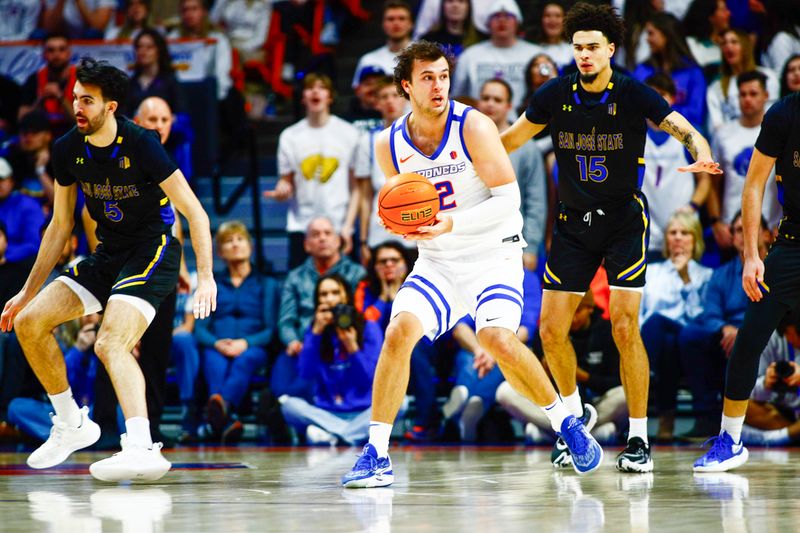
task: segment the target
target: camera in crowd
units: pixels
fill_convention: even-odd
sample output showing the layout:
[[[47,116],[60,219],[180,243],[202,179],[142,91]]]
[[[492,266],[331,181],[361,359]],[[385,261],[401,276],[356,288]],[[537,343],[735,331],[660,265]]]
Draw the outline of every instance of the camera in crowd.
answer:
[[[778,379],[773,388],[774,391],[779,393],[792,392],[797,390],[797,388],[788,386],[783,380],[794,374],[794,368],[789,361],[783,360],[775,362],[775,372],[778,378]]]
[[[354,326],[356,310],[352,305],[346,304],[338,304],[332,308],[334,327],[344,330]]]

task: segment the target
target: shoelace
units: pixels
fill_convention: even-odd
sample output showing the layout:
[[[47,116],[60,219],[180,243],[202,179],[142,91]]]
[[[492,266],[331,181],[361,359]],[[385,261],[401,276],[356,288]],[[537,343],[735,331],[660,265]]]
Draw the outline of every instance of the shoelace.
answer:
[[[722,457],[725,452],[726,444],[724,443],[722,438],[718,435],[710,438],[703,443],[701,447],[705,447],[708,443],[712,443],[711,447],[706,455],[713,460],[719,461]]]
[[[59,444],[64,434],[67,427],[66,423],[60,421],[56,416],[51,414],[51,418],[52,426],[50,431],[50,435],[48,441],[52,440],[54,444]]]
[[[359,457],[354,467],[354,470],[370,470],[374,469],[377,465],[377,459],[375,458],[364,450],[364,451]]]
[[[571,453],[581,455],[589,448],[589,442],[583,431],[570,427],[567,432],[571,434],[569,449],[570,449]],[[565,443],[567,440],[565,437]]]

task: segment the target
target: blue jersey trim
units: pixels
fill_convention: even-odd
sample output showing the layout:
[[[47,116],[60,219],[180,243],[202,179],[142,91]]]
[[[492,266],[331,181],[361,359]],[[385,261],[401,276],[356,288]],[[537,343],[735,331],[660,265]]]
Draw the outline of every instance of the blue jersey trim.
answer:
[[[415,274],[410,278],[419,280],[432,290],[440,299],[446,311],[446,324],[448,330],[450,326],[451,313],[451,309],[448,303],[441,292],[439,290],[433,283],[418,274]]]
[[[402,126],[398,127],[396,122],[392,124],[390,131],[390,150],[393,162],[395,169],[398,173],[400,172],[396,154],[395,143],[395,134],[398,129],[402,129]]]
[[[480,300],[483,295],[487,292],[491,290],[498,289],[504,289],[514,293],[519,296],[520,300],[524,299],[523,295],[516,289],[510,286],[503,284],[496,284],[485,288],[475,299]]]
[[[523,307],[521,302],[515,298],[511,296],[502,293],[493,294],[488,296],[478,303],[476,307],[476,310],[486,303],[490,301],[499,299],[511,301],[512,302],[519,306],[521,311]]]
[[[442,320],[441,311],[435,303],[432,297],[424,290],[418,285],[412,281],[406,281],[401,285],[401,289],[406,287],[417,291],[422,294],[431,306],[436,316],[438,327],[437,336],[441,335],[442,331]]]
[[[420,151],[410,138],[408,133],[407,124],[407,120],[410,114],[402,118],[402,134],[406,142],[416,151],[421,155],[429,160],[433,161],[437,159],[447,144],[449,137],[450,130],[453,119],[453,111],[454,105],[451,100],[449,103],[449,110],[444,134],[435,152],[430,156],[427,155]]]
[[[474,108],[467,106],[464,111],[464,112],[459,118],[460,122],[459,129],[459,136],[463,151],[469,161],[472,162],[472,159],[466,146],[464,138],[464,126],[466,121],[467,113]]]

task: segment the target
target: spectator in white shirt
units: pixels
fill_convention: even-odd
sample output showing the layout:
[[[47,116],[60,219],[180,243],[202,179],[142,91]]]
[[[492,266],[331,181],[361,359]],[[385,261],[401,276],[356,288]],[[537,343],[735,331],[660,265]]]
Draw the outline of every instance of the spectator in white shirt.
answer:
[[[207,67],[208,75],[217,77],[217,97],[219,101],[225,99],[232,85],[232,80],[230,75],[232,67],[232,54],[230,42],[222,32],[214,30],[210,21],[206,0],[180,0],[180,14],[181,24],[168,34],[168,38],[190,38],[203,39],[208,38],[216,40],[215,50]]]
[[[348,254],[352,247],[353,224],[358,210],[360,198],[352,171],[360,132],[353,125],[334,115],[330,111],[334,96],[333,84],[329,76],[312,73],[305,76],[303,83],[302,102],[306,110],[306,117],[283,131],[280,135],[278,149],[278,170],[280,177],[274,190],[264,192],[265,197],[281,201],[289,201],[286,231],[289,235],[289,269],[298,266],[306,259],[305,245],[305,230],[313,219],[323,217],[329,218],[336,232],[340,234],[344,242],[344,253]]]
[[[355,70],[352,82],[353,89],[358,85],[360,73],[368,66],[376,67],[384,72],[390,73],[394,71],[396,55],[411,42],[411,35],[414,25],[412,9],[408,3],[403,0],[386,0],[383,5],[382,14],[382,28],[387,39],[385,45],[377,49],[364,54],[359,60]]]
[[[466,96],[479,99],[481,86],[490,79],[501,78],[510,84],[514,94],[513,107],[516,108],[520,103],[525,92],[525,67],[533,56],[542,51],[540,47],[518,38],[518,32],[523,20],[519,7],[514,0],[495,0],[488,13],[489,41],[476,44],[467,48],[460,56],[451,87],[451,97]]]
[[[111,18],[117,5],[116,0],[45,0],[42,22],[45,31],[52,32],[62,30],[66,31],[71,38],[103,38],[103,33]]]
[[[722,61],[720,65],[719,78],[709,85],[707,91],[708,119],[708,131],[713,134],[725,123],[739,118],[740,114],[738,90],[737,85],[737,76],[745,72],[757,70],[766,76],[769,95],[768,106],[778,98],[779,83],[776,74],[770,69],[755,65],[754,46],[751,37],[740,29],[729,29],[723,32],[720,47],[722,54]]]

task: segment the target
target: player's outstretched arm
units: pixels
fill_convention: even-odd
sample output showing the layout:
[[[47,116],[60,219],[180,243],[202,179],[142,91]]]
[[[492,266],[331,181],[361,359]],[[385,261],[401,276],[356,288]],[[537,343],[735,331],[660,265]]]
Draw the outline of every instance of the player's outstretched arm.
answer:
[[[742,280],[743,288],[750,299],[756,302],[761,299],[762,293],[759,285],[763,286],[764,272],[764,264],[760,257],[758,249],[758,233],[761,229],[762,206],[765,187],[777,158],[765,155],[755,147],[748,168],[742,195],[742,218],[744,237],[744,262]]]
[[[176,170],[170,177],[160,183],[161,188],[167,195],[173,204],[188,220],[192,245],[196,258],[198,279],[198,283],[194,298],[194,315],[196,319],[203,319],[210,315],[216,308],[216,286],[213,278],[212,267],[212,249],[209,219],[201,204],[189,186],[180,170]]]
[[[7,301],[0,317],[0,331],[6,332],[12,330],[14,318],[37,293],[55,265],[62,252],[67,241],[70,237],[74,224],[73,216],[77,195],[77,188],[75,184],[68,186],[63,186],[55,182],[53,216],[44,233],[36,259],[31,271],[23,287],[18,294]]]
[[[531,139],[545,128],[546,124],[538,124],[530,122],[524,112],[513,124],[500,135],[503,147],[508,154],[516,150]]]
[[[719,163],[714,162],[710,147],[707,141],[691,124],[686,118],[676,111],[672,111],[669,115],[667,115],[659,125],[659,127],[681,142],[695,159],[695,163],[677,169],[682,172],[706,172],[710,174],[721,174],[722,170],[719,167]]]

